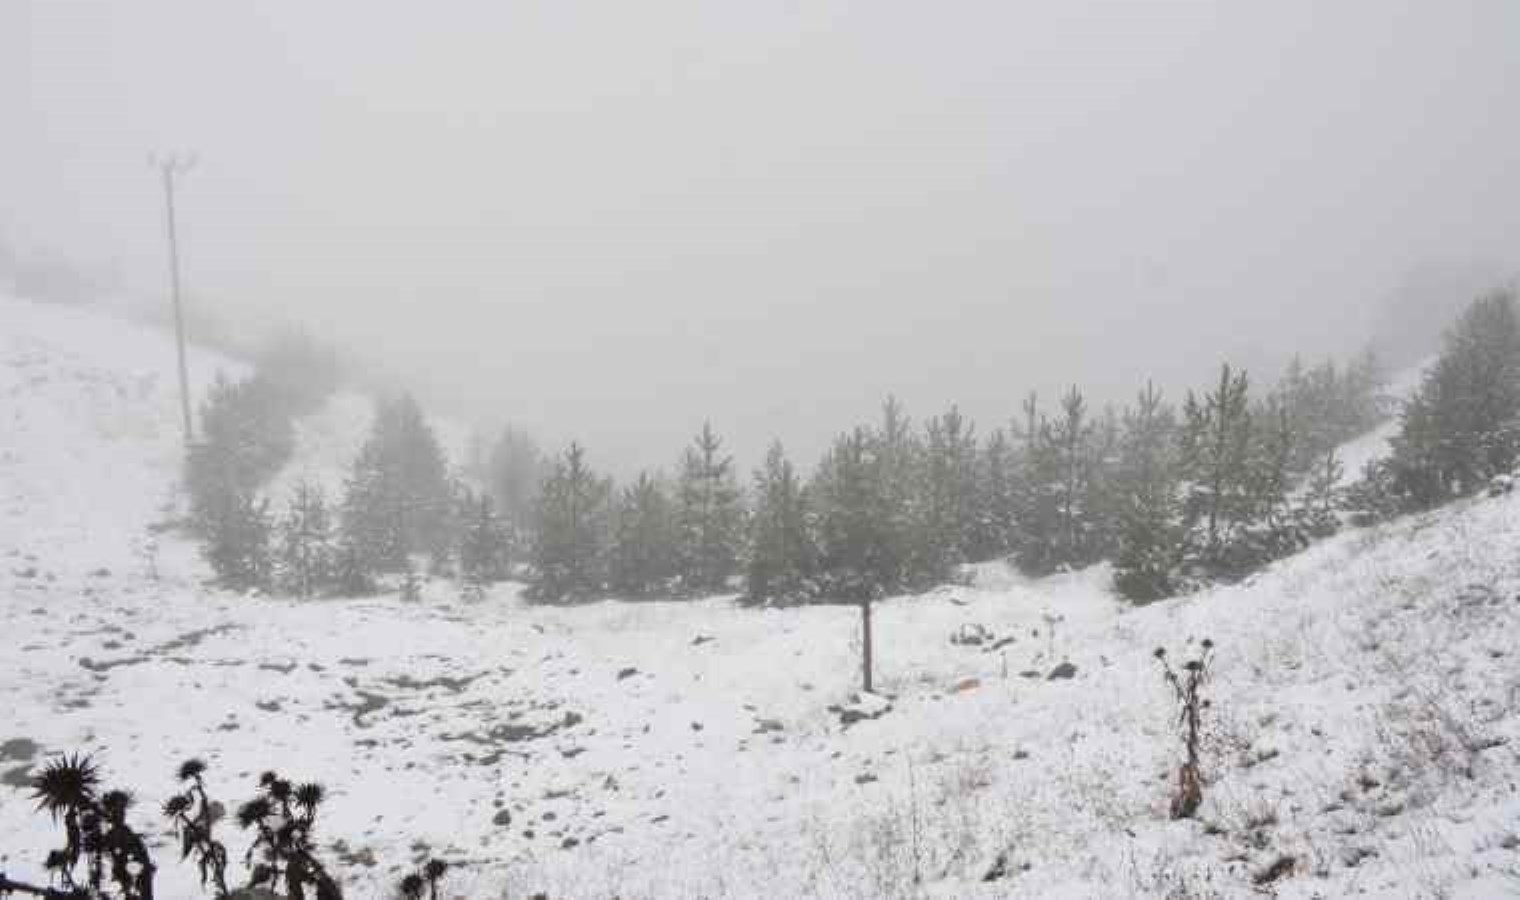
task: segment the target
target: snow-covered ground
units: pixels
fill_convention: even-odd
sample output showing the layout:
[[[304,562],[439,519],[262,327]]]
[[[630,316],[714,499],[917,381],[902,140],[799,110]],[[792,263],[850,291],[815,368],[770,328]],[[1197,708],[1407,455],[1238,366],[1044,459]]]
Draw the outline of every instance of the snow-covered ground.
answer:
[[[136,820],[164,838],[155,811],[183,757],[207,758],[214,793],[240,802],[266,767],[327,784],[334,794],[322,830],[356,897],[375,897],[406,866],[431,852],[464,866],[449,882],[458,896],[647,897],[1179,897],[1502,896],[1520,891],[1520,645],[1520,498],[1483,499],[1375,529],[1345,533],[1242,584],[1133,611],[1112,597],[1104,568],[1032,582],[995,565],[979,567],[972,585],[883,602],[876,613],[878,691],[892,702],[884,716],[844,726],[833,707],[849,702],[858,678],[858,613],[851,609],[745,610],[726,600],[544,608],[525,605],[510,585],[471,605],[449,583],[428,584],[423,603],[383,599],[304,602],[239,597],[208,589],[194,549],[166,533],[151,560],[143,543],[173,495],[179,455],[171,344],[159,334],[82,312],[0,298],[0,616],[8,638],[0,666],[0,869],[33,877],[54,833],[22,785],[48,751],[98,751],[111,780],[137,790]],[[1165,811],[1181,747],[1153,648],[1184,657],[1206,636],[1218,645],[1209,712],[1207,800],[1197,821],[1170,822]],[[338,478],[362,435],[367,407],[343,397],[302,427],[297,459],[282,477]],[[162,843],[161,896],[194,896],[194,874]],[[202,380],[222,361],[197,352],[191,368]],[[989,636],[974,645],[949,640],[979,627]],[[1281,876],[1261,888],[1253,883],[1283,859]],[[1061,662],[1074,665],[1071,678],[1049,678]]]

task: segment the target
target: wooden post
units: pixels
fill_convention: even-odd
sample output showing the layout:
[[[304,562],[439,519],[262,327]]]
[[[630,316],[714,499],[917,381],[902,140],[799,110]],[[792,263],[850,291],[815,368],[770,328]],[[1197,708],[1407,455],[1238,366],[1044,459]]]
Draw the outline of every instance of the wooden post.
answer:
[[[871,599],[867,598],[861,603],[863,637],[863,692],[872,693],[873,649],[871,612],[872,608]]]

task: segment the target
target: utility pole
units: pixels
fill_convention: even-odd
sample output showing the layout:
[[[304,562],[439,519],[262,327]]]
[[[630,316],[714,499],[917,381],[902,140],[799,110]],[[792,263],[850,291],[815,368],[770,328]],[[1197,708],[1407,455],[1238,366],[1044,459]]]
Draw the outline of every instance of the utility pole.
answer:
[[[179,386],[183,420],[183,434],[186,447],[190,445],[193,435],[186,357],[184,322],[182,308],[176,226],[174,192],[175,176],[189,172],[195,164],[195,157],[179,157],[172,155],[160,158],[155,156],[150,162],[160,171],[164,187],[170,270],[172,304],[176,337]]]

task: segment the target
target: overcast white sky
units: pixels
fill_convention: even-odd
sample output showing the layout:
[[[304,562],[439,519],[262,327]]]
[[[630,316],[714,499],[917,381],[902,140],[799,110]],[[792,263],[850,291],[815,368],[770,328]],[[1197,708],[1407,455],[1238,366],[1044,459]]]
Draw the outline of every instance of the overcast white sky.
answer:
[[[0,13],[0,238],[115,264],[136,293],[162,293],[164,265],[158,187],[145,162],[152,149],[194,149],[202,161],[182,190],[186,274],[198,304],[234,314],[282,314],[380,354],[438,404],[524,424],[553,444],[575,436],[616,468],[667,462],[707,416],[751,464],[774,435],[809,459],[833,432],[869,415],[889,391],[924,416],[955,400],[987,427],[1014,414],[1021,394],[1078,379],[1100,396],[1123,396],[1147,376],[1173,387],[1206,378],[1223,357],[1272,366],[1293,346],[1314,354],[1354,347],[1370,306],[1420,264],[1456,260],[1520,269],[1520,2],[821,2],[293,2],[2,0]]]

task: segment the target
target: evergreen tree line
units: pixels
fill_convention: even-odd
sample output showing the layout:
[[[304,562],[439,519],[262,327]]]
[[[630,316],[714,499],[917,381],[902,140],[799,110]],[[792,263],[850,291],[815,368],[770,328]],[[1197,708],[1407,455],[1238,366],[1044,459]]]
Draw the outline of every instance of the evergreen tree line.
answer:
[[[1510,477],[1520,459],[1520,318],[1517,314],[1517,293],[1514,287],[1493,292],[1474,300],[1445,334],[1441,353],[1425,372],[1415,393],[1403,403],[1390,456],[1368,463],[1359,481],[1349,488],[1347,503],[1357,521],[1370,522],[1403,513],[1421,511],[1483,490],[1495,477]]]
[[[535,597],[551,602],[602,597],[682,597],[736,590],[753,603],[855,602],[942,584],[964,563],[1005,557],[1036,576],[1112,559],[1118,588],[1132,600],[1151,601],[1208,581],[1237,578],[1336,529],[1339,468],[1333,448],[1379,421],[1377,363],[1367,354],[1345,368],[1328,361],[1309,369],[1296,360],[1276,387],[1254,399],[1247,374],[1225,366],[1211,390],[1188,394],[1178,409],[1148,384],[1128,407],[1095,414],[1079,389],[1071,388],[1050,411],[1030,396],[1018,421],[984,435],[955,407],[916,426],[897,401],[888,399],[877,422],[840,434],[806,478],[774,443],[744,490],[719,438],[706,425],[682,458],[673,479],[648,471],[620,489],[592,468],[580,444],[549,462],[534,502],[526,541]],[[503,451],[496,459],[520,458],[516,451]]]
[[[707,424],[679,458],[673,474],[646,471],[622,486],[594,470],[582,445],[547,458],[527,434],[510,428],[489,449],[478,447],[457,477],[415,401],[405,396],[383,400],[336,503],[311,483],[298,485],[282,510],[273,510],[257,489],[289,455],[293,410],[263,378],[217,385],[202,410],[205,449],[191,452],[191,485],[215,471],[228,489],[205,492],[206,555],[226,586],[308,596],[370,593],[389,578],[414,595],[420,570],[458,579],[469,596],[516,572],[530,582],[530,596],[544,603],[606,598],[699,597],[733,590],[752,603],[856,602],[943,584],[965,563],[1004,557],[1035,576],[1111,559],[1120,592],[1140,602],[1163,597],[1205,582],[1239,577],[1336,529],[1340,472],[1333,448],[1378,421],[1376,364],[1366,356],[1348,366],[1292,364],[1277,386],[1256,399],[1246,374],[1225,366],[1216,385],[1173,406],[1148,384],[1127,407],[1094,413],[1075,387],[1049,410],[1031,395],[1016,420],[985,435],[955,407],[917,424],[890,398],[876,422],[841,433],[807,476],[774,443],[760,467],[743,480],[717,433]]]
[[[479,595],[487,584],[506,577],[510,548],[509,534],[485,493],[474,491],[450,475],[442,448],[414,399],[405,394],[378,402],[369,434],[355,458],[336,504],[318,485],[304,481],[295,485],[283,509],[272,509],[269,500],[256,494],[260,481],[246,481],[235,496],[236,526],[203,529],[205,555],[223,586],[307,597],[330,595],[358,596],[376,592],[384,578],[395,578],[406,594],[416,594],[420,563],[433,573],[459,578],[466,595]],[[256,429],[236,435],[245,441],[218,442],[234,458],[264,439]],[[202,411],[208,422],[239,402],[215,391]],[[291,427],[288,418],[280,423],[287,433]]]

